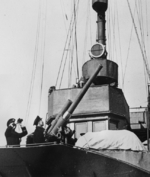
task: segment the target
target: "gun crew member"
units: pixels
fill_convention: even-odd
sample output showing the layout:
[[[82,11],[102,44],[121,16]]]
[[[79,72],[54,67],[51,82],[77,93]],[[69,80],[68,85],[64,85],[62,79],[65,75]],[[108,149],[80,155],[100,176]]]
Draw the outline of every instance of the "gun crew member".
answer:
[[[19,134],[16,130],[16,125],[15,120],[16,119],[12,118],[8,120],[7,123],[7,128],[5,132],[6,142],[7,140],[7,145],[14,145],[19,146],[21,141],[21,138],[27,135],[28,131],[27,133],[26,127],[22,126],[22,124],[21,124],[23,120],[19,118],[17,122],[17,123],[20,127],[21,131]]]
[[[33,137],[33,143],[44,143],[45,142],[45,138],[44,135],[45,129],[43,128],[44,124],[42,120],[42,117],[41,119],[38,115],[34,121],[34,124],[32,124],[36,126],[36,128],[33,134],[34,134]]]

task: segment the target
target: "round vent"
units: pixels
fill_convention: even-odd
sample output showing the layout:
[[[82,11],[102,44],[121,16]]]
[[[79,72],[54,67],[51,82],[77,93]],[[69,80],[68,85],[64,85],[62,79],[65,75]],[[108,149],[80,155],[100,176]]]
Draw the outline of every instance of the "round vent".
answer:
[[[105,46],[103,44],[99,43],[95,44],[94,44],[91,49],[90,56],[94,58],[98,58],[102,56],[104,54],[105,50]]]

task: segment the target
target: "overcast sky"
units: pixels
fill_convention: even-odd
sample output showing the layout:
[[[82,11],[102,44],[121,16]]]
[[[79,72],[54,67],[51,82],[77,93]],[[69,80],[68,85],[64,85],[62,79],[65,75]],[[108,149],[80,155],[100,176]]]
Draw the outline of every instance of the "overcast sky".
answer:
[[[4,134],[6,127],[6,123],[9,118],[25,118],[27,107],[32,71],[35,52],[37,30],[37,26],[39,10],[39,4],[40,0],[0,0],[0,69],[0,145],[6,145]],[[30,134],[34,130],[33,121],[38,114],[45,119],[47,111],[48,101],[48,90],[50,86],[55,85],[59,66],[63,51],[67,33],[65,29],[68,29],[71,11],[71,0],[61,0],[57,1],[51,0],[43,0],[41,3],[41,25],[46,26],[45,37],[46,37],[45,44],[45,63],[43,89],[40,114],[39,111],[40,89],[41,79],[42,58],[41,47],[43,45],[42,26],[40,29],[39,46],[38,51],[37,64],[35,76],[34,93],[32,98],[31,109],[28,121],[27,128]],[[142,56],[137,41],[136,35],[133,34],[131,42],[129,57],[125,76],[124,91],[127,101],[130,107],[143,106],[147,105],[146,91],[145,87],[144,70]],[[119,70],[120,74],[119,75],[119,87],[122,88],[121,75],[122,69],[125,70],[125,66],[132,24],[126,0],[111,0],[110,4],[117,3],[119,18],[119,24],[121,47],[122,54],[121,55],[122,65],[119,58],[113,60],[123,66]],[[79,9],[77,28],[78,40],[78,46],[80,65],[83,63],[83,45],[87,15],[86,16],[88,0],[80,0]],[[87,29],[92,35],[92,43],[95,43],[96,29],[96,13],[91,9],[91,27]],[[90,50],[90,42],[88,42],[87,49],[86,60],[88,60],[88,50]],[[134,1],[130,0],[132,9],[134,9]],[[47,16],[45,20],[45,14],[47,11]],[[143,25],[146,25],[144,20]]]

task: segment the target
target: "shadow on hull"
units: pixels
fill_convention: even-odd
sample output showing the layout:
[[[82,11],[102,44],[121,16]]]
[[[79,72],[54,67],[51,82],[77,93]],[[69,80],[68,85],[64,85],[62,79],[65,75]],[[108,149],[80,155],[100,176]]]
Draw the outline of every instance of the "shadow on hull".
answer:
[[[0,148],[0,176],[5,177],[111,177],[127,177],[131,176],[134,177],[146,177],[150,176],[150,172],[139,168],[124,162],[118,159],[113,158],[106,155],[101,150],[101,153],[89,151],[90,150],[85,150],[74,148],[64,145],[52,144],[47,145],[35,146],[16,148]]]

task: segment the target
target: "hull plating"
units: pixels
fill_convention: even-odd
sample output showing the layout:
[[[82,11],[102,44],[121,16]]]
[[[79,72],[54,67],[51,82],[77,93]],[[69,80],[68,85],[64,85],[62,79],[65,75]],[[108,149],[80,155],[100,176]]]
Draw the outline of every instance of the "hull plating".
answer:
[[[99,177],[97,176],[104,177],[130,177],[128,176],[136,177],[146,177],[150,176],[150,172],[139,168],[141,167],[136,167],[130,164],[114,158],[107,153],[106,154],[102,152],[98,153],[87,151],[81,149],[73,148],[68,146],[62,145],[50,144],[52,145],[45,145],[29,147],[15,148],[0,148],[0,176],[9,177],[57,177]]]

